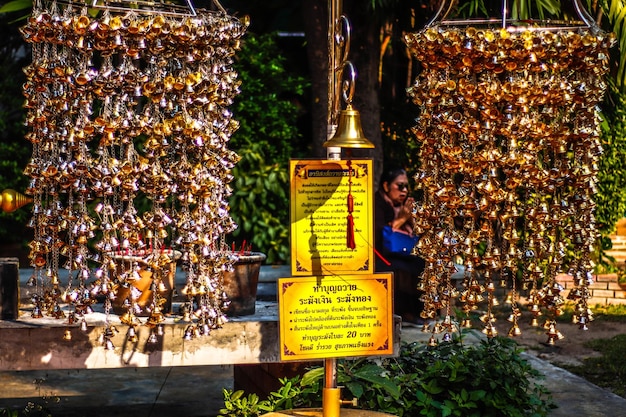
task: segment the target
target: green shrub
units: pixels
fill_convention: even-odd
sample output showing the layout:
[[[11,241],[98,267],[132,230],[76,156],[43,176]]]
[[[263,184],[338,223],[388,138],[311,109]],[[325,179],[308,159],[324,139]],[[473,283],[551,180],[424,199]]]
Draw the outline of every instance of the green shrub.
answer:
[[[403,416],[521,417],[526,416],[547,416],[554,406],[549,391],[538,382],[542,377],[520,354],[520,350],[512,339],[496,337],[474,345],[464,345],[458,340],[442,343],[434,347],[428,347],[419,343],[403,344],[398,358],[345,360],[338,361],[337,372],[337,384],[344,387],[343,395],[347,397],[357,397],[360,408]],[[243,392],[233,393],[225,390],[225,406],[220,415],[229,416],[255,417],[259,409],[265,412],[281,410],[283,405],[319,404],[321,396],[321,382],[324,374],[322,368],[317,368],[304,375],[302,379],[281,380],[284,389],[271,393],[267,400],[261,400],[253,394],[245,398]],[[238,408],[242,401],[244,397],[247,409]]]
[[[45,396],[40,399],[42,400],[35,402],[29,400],[23,408],[0,408],[0,417],[53,417],[48,405],[49,402],[58,402],[60,397],[52,396],[49,397]]]
[[[316,368],[305,375],[305,377],[296,376],[292,378],[279,379],[282,385],[279,390],[271,393],[267,399],[261,400],[258,395],[253,393],[245,394],[243,390],[234,391],[225,389],[223,390],[224,402],[224,408],[220,410],[219,415],[231,417],[253,417],[273,411],[312,407],[320,397],[321,393],[318,383],[318,374],[324,369],[320,368]]]
[[[256,35],[250,33],[245,39],[242,49],[237,56],[236,68],[241,82],[241,93],[233,107],[234,116],[240,123],[239,129],[233,134],[229,148],[237,152],[242,158],[233,170],[234,181],[232,187],[234,191],[229,201],[231,215],[239,227],[231,236],[237,249],[244,245],[265,253],[269,264],[287,263],[289,258],[289,179],[288,172],[289,160],[293,155],[294,143],[301,138],[297,128],[298,108],[294,98],[303,94],[306,84],[303,78],[293,75],[287,71],[285,60],[280,53],[274,34]]]
[[[22,409],[12,409],[6,408],[0,409],[0,417],[52,417],[50,410],[46,406],[36,403],[28,402],[26,406]]]
[[[12,189],[23,193],[29,182],[29,178],[24,175],[23,171],[31,155],[31,145],[24,137],[26,129],[24,125],[25,112],[23,108],[24,98],[22,94],[22,86],[26,79],[22,68],[30,62],[30,55],[18,31],[19,24],[11,22],[16,18],[0,14],[0,31],[3,35],[3,41],[0,46],[0,192],[6,189]],[[30,215],[30,205],[8,214],[0,211],[0,240],[1,244],[16,243],[26,245],[30,231],[26,226]]]

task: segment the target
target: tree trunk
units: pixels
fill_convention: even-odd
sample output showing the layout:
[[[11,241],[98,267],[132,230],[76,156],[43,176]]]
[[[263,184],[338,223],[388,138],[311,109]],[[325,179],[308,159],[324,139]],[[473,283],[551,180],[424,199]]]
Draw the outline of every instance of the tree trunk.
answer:
[[[357,76],[353,106],[360,113],[362,127],[365,135],[376,147],[371,150],[354,149],[352,153],[354,158],[372,157],[374,161],[375,185],[382,170],[382,143],[380,129],[380,108],[378,75],[380,43],[379,37],[380,27],[359,0],[346,0],[343,12],[351,22],[352,30],[350,53],[348,57],[357,70]],[[328,50],[327,22],[328,18],[328,2],[320,0],[305,0],[302,7],[308,46],[307,50],[312,80],[313,153],[315,157],[325,157],[327,152],[322,143],[327,140]],[[345,108],[344,102],[341,108]]]
[[[301,3],[307,43],[307,53],[311,77],[312,100],[311,104],[312,126],[312,157],[326,157],[326,149],[322,145],[327,139],[327,98],[328,82],[327,78],[328,70],[327,22],[328,17],[328,5],[326,1],[320,0],[305,0]]]
[[[382,172],[383,158],[381,133],[380,128],[380,114],[381,108],[380,103],[378,74],[380,61],[380,25],[378,19],[374,18],[360,0],[344,0],[344,13],[350,20],[352,24],[352,43],[348,59],[354,64],[358,74],[355,91],[354,108],[360,112],[362,125],[365,136],[376,146],[373,150],[355,150],[354,157],[372,157],[374,161],[375,184],[378,185],[378,178]]]

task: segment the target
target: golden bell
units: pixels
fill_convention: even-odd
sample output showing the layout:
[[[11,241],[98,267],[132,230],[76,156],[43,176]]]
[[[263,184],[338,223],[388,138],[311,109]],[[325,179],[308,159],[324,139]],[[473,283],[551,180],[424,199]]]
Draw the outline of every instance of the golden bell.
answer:
[[[465,318],[462,320],[461,327],[466,328],[472,328],[472,324],[471,319],[467,318]]]
[[[338,126],[334,136],[329,140],[324,143],[324,147],[357,148],[363,148],[370,149],[375,147],[373,143],[368,140],[364,135],[361,125],[360,115],[358,111],[354,110],[350,104],[349,104],[345,110],[340,111]]]
[[[513,337],[519,336],[522,334],[521,330],[517,324],[514,324],[511,328],[508,333],[508,336]]]
[[[9,213],[14,211],[27,204],[31,203],[34,200],[14,190],[10,189],[7,189],[1,192],[0,199],[0,206],[3,211]]]

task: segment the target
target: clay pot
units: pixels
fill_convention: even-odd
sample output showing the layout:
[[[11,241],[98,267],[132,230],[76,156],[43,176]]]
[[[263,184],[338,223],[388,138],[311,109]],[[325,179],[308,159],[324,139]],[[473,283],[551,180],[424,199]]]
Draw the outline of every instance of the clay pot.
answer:
[[[255,312],[255,308],[260,267],[266,258],[265,254],[258,252],[244,252],[240,254],[236,254],[238,260],[233,264],[234,270],[224,273],[223,280],[223,288],[230,301],[230,305],[225,311],[228,316],[238,316],[253,315]]]

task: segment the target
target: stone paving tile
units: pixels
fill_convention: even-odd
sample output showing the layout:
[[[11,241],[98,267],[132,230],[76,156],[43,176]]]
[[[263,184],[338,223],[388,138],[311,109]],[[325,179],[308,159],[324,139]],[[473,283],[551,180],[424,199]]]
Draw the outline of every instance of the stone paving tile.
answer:
[[[534,368],[541,372],[547,378],[542,383],[549,389],[558,408],[553,411],[549,416],[554,417],[626,417],[626,399],[616,395],[585,380],[565,370],[529,354],[523,354]]]

